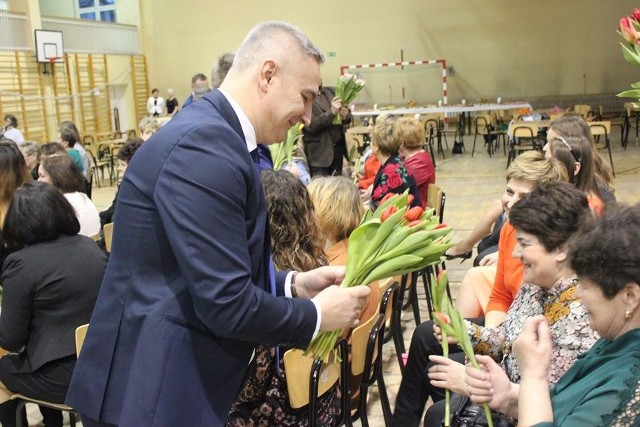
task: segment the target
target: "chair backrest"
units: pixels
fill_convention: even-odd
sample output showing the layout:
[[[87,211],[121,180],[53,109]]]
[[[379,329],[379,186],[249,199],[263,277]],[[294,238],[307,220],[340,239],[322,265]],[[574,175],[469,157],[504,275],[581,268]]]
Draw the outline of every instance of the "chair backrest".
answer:
[[[549,115],[549,120],[552,122],[560,118],[565,114],[563,113],[552,113],[550,114]]]
[[[427,194],[427,205],[430,207],[435,209],[435,215],[439,217],[441,223],[443,222],[444,216],[444,209],[446,198],[445,193],[435,184],[429,184]]]
[[[86,336],[89,325],[90,324],[83,324],[85,325],[78,326],[76,329],[75,334],[75,338],[76,354],[79,356],[82,347]]]
[[[508,134],[509,135],[515,138],[535,138],[538,134],[538,125],[520,121],[519,122],[515,122],[509,125]]]
[[[394,306],[397,300],[400,286],[399,281],[397,277],[393,277],[386,280],[383,286],[381,283],[380,290],[382,297],[380,303],[380,310],[379,312],[385,316],[385,321],[389,321],[391,318]]]
[[[580,114],[586,119],[591,109],[590,105],[582,104],[576,104],[574,107],[574,112]]]
[[[489,114],[480,114],[475,116],[475,128],[476,134],[482,134],[484,135],[490,133],[490,125],[492,125],[492,116]]]
[[[381,318],[384,326],[384,315],[379,314],[373,316],[367,321],[353,329],[351,336],[351,372],[354,377],[360,375],[364,372],[367,349],[371,333],[375,325]],[[371,355],[371,360],[375,361],[378,353]]]
[[[592,135],[608,135],[610,132],[611,126],[611,122],[609,121],[596,121],[592,122],[588,122]]]
[[[104,225],[103,229],[105,248],[105,249],[109,254],[111,251],[112,242],[113,228],[114,224],[112,223],[108,223]]]
[[[309,355],[305,355],[303,351],[298,349],[291,349],[286,352],[283,357],[285,371],[289,380],[287,382],[287,388],[289,395],[289,400],[291,407],[295,409],[309,404],[312,398],[310,387],[314,368],[318,370],[318,385],[317,396],[321,396],[335,385],[340,377],[341,372],[340,361],[334,360],[327,364],[322,363],[321,359],[315,359]],[[339,355],[344,359],[347,355]]]

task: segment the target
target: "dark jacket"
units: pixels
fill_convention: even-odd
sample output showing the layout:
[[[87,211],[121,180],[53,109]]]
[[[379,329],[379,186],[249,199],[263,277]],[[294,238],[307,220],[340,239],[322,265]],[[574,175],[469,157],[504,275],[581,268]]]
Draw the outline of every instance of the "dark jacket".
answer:
[[[112,249],[105,278],[67,397],[67,403],[90,418],[124,427],[198,425],[224,425],[232,401],[239,391],[256,343],[275,344],[283,343],[302,348],[308,345],[315,329],[318,314],[311,300],[274,297],[270,294],[269,263],[270,256],[265,203],[257,168],[249,154],[238,118],[224,95],[216,89],[179,113],[138,150],[129,165],[119,190]],[[284,295],[284,275],[276,277],[278,295]]]
[[[88,323],[100,288],[106,265],[106,255],[92,240],[84,236],[62,236],[54,241],[41,243],[26,247],[13,253],[6,258],[2,275],[3,295],[0,319],[0,347],[10,351],[19,351],[24,345],[27,361],[21,372],[33,372],[47,363],[76,353],[75,342],[75,330],[78,326]]]

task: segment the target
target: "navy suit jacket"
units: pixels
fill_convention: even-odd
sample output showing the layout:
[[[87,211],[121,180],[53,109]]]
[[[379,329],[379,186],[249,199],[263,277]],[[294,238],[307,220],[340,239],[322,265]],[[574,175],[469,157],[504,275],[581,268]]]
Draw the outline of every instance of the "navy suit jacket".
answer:
[[[283,298],[283,275],[277,277],[277,297],[270,294],[269,265],[269,244],[265,203],[259,176],[248,150],[238,118],[222,93],[216,90],[176,116],[140,148],[130,163],[119,191],[112,250],[105,277],[67,397],[67,403],[89,418],[125,427],[194,425],[199,426],[223,425],[232,401],[241,387],[255,343],[291,345],[302,348],[307,346],[315,329],[318,314],[311,300]]]

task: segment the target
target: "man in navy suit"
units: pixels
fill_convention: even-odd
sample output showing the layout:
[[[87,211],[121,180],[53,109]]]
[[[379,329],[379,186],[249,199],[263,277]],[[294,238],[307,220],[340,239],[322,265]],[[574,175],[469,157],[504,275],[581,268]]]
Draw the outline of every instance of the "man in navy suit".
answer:
[[[305,348],[318,330],[333,330],[357,325],[360,308],[370,291],[367,286],[345,289],[333,285],[341,281],[345,269],[325,267],[308,272],[274,274],[270,268],[269,240],[265,204],[254,151],[258,143],[272,143],[283,140],[288,129],[298,122],[310,123],[312,104],[321,84],[319,65],[324,59],[318,50],[299,29],[282,22],[264,22],[252,30],[238,50],[234,63],[222,86],[176,116],[139,149],[129,165],[120,188],[111,257],[66,401],[81,413],[86,427],[117,425],[122,427],[177,426],[223,426],[231,403],[240,388],[256,343],[285,344]]]

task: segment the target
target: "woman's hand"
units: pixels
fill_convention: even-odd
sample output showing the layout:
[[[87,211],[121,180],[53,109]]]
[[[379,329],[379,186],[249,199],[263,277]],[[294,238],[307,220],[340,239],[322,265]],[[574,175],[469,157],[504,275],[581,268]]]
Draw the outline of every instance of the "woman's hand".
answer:
[[[523,377],[539,380],[546,380],[550,364],[553,343],[550,330],[545,317],[541,315],[526,319],[523,331],[513,344],[513,351],[518,363],[519,368]]]
[[[428,375],[431,385],[442,388],[446,388],[454,392],[467,395],[465,379],[465,366],[446,357],[431,355],[428,359],[434,364],[428,371]]]
[[[442,332],[440,327],[435,323],[433,324],[434,330],[434,335],[439,343],[442,343]],[[457,345],[458,343],[457,339],[451,336],[447,336],[447,341],[448,343],[453,345]],[[447,317],[448,320],[448,316],[443,314],[443,316]]]
[[[480,370],[468,364],[465,370],[465,393],[470,396],[471,400],[477,404],[482,404],[487,403],[490,407],[515,418],[517,414],[518,385],[512,383],[500,365],[494,361],[491,357],[482,355],[475,355],[480,366]]]
[[[494,253],[489,254],[484,257],[479,261],[479,265],[482,266],[488,266],[497,265],[498,256],[498,252],[494,252]]]

